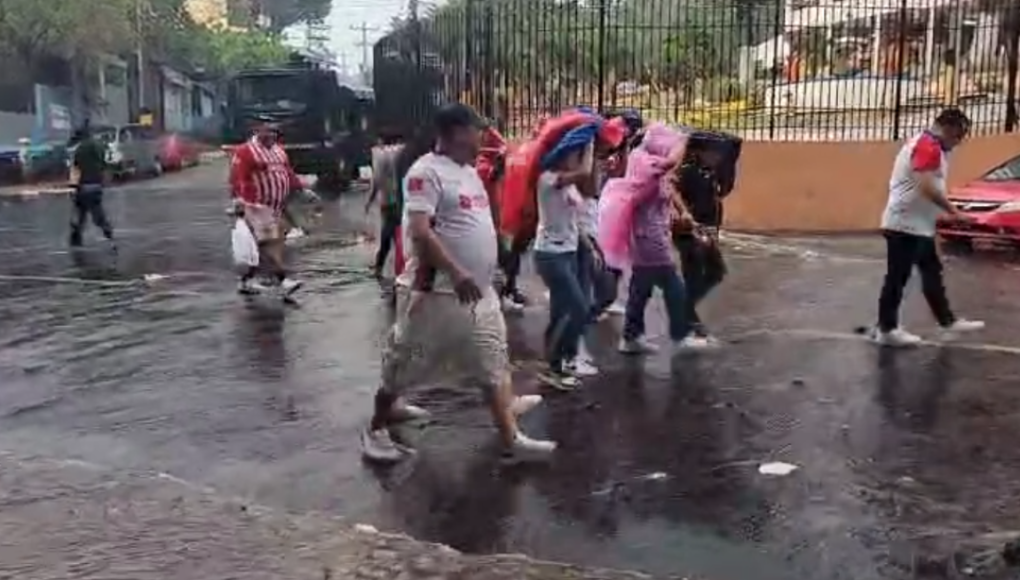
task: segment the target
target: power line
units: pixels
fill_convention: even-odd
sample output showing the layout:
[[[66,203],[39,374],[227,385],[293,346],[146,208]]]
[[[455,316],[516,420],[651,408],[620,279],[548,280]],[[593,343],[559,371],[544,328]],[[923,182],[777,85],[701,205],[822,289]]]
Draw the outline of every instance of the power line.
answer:
[[[362,22],[360,26],[351,26],[350,29],[361,33],[361,39],[357,44],[362,50],[362,56],[360,70],[363,80],[367,80],[368,76],[368,64],[371,45],[368,40],[368,36],[369,32],[375,32],[380,31],[378,27],[369,27],[366,22]]]

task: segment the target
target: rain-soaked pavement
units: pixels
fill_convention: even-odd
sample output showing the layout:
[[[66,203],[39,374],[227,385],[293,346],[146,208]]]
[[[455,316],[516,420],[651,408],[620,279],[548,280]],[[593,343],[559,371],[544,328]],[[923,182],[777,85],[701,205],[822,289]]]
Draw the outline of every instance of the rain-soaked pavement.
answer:
[[[297,310],[266,301],[247,305],[234,294],[228,255],[229,221],[224,215],[223,166],[214,165],[108,192],[107,207],[120,232],[120,251],[116,258],[94,239],[86,251],[71,255],[64,246],[69,201],[59,196],[0,200],[0,454],[102,466],[108,474],[159,473],[292,513],[339,515],[471,552],[509,552],[594,565],[726,580],[902,578],[963,546],[1001,547],[1020,519],[1020,335],[1020,269],[1007,257],[949,259],[947,275],[957,310],[989,321],[990,328],[967,343],[886,353],[860,340],[851,330],[870,321],[882,270],[876,240],[777,240],[737,236],[729,242],[731,276],[705,307],[706,318],[730,344],[719,352],[669,360],[664,354],[641,363],[615,355],[612,322],[597,328],[602,375],[574,394],[548,396],[547,405],[525,418],[528,431],[561,441],[561,451],[549,467],[505,472],[493,460],[493,435],[474,391],[436,384],[420,394],[437,415],[431,425],[407,433],[422,451],[415,461],[385,473],[360,462],[356,434],[366,419],[378,370],[377,345],[389,319],[386,302],[366,269],[372,247],[356,243],[362,217],[357,197],[329,206],[325,222],[293,251],[306,286]],[[538,308],[510,322],[515,359],[535,359],[544,313]],[[933,331],[920,297],[912,294],[904,316],[914,330]],[[759,475],[759,464],[778,460],[800,466],[786,478]],[[535,380],[521,372],[518,390],[537,391]],[[659,313],[652,332],[664,332]]]

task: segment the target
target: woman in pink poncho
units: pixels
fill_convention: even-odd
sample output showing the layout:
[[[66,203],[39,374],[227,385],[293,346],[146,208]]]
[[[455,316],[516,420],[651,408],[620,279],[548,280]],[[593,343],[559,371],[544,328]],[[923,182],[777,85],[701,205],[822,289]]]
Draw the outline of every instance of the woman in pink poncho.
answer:
[[[624,330],[619,349],[626,354],[640,354],[654,351],[655,347],[645,339],[644,316],[648,301],[656,287],[662,291],[669,319],[669,334],[676,348],[685,349],[707,347],[708,343],[692,334],[685,313],[685,290],[673,259],[671,229],[673,206],[672,186],[665,177],[683,158],[687,136],[660,123],[649,127],[642,143],[630,156],[625,177],[608,181],[603,193],[600,211],[599,240],[608,266],[619,270],[630,269],[631,275],[625,317]]]

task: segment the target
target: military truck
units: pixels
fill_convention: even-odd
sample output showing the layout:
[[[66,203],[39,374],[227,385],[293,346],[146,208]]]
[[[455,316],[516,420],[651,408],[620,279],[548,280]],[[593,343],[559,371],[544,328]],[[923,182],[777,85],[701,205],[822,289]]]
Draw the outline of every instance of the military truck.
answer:
[[[286,66],[245,70],[229,79],[226,92],[224,140],[227,145],[242,143],[251,136],[254,126],[267,119],[279,125],[282,143],[298,173],[317,175],[320,189],[342,191],[359,175],[359,167],[370,164],[370,150],[372,142],[372,114],[374,107],[373,90],[341,83],[333,68],[304,58],[296,58]]]

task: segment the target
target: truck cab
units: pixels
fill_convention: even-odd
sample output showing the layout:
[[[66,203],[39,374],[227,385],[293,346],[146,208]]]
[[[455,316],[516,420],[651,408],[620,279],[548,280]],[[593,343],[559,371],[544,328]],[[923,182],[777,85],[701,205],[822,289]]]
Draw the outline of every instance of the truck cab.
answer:
[[[298,173],[317,175],[321,188],[343,190],[357,177],[360,166],[369,155],[371,105],[365,106],[366,96],[340,83],[334,70],[306,65],[243,71],[228,81],[224,140],[228,144],[239,144],[247,139],[261,120],[270,119],[280,126],[281,143]]]

